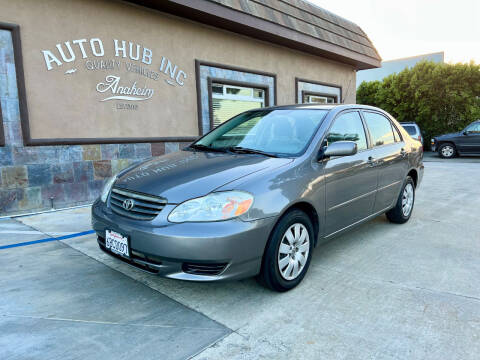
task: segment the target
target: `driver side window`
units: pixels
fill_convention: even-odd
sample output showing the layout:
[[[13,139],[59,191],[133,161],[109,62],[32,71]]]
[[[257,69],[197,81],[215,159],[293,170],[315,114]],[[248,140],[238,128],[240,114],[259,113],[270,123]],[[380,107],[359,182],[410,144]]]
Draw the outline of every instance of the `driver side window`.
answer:
[[[361,118],[358,112],[355,111],[342,114],[336,118],[326,138],[327,142],[327,146],[334,142],[339,141],[353,141],[357,143],[357,147],[358,151],[367,149],[367,143],[365,131]]]

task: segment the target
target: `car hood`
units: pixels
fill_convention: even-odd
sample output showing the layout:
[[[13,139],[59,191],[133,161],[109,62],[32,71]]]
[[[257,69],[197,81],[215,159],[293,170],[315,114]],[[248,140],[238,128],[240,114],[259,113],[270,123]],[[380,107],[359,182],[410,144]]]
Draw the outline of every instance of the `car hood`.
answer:
[[[455,133],[450,133],[436,136],[433,138],[437,139],[442,140],[440,139],[445,139],[457,137],[461,135],[461,132],[457,132]]]
[[[205,195],[228,183],[267,168],[276,168],[292,161],[288,158],[272,158],[261,155],[180,151],[146,161],[120,174],[114,187],[165,197],[171,204],[179,203],[189,199]]]

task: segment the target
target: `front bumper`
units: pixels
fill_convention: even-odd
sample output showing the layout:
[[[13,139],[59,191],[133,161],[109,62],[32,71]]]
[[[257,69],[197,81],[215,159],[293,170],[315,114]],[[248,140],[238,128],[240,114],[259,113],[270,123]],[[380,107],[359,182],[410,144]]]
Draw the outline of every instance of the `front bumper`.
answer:
[[[240,279],[257,275],[260,270],[263,253],[270,233],[276,221],[275,217],[248,222],[235,219],[226,221],[203,223],[184,223],[178,224],[167,222],[166,217],[173,206],[166,206],[154,221],[142,221],[130,219],[113,213],[103,202],[97,200],[92,207],[92,227],[96,231],[100,248],[109,254],[141,269],[166,277],[185,280],[202,281],[212,281]],[[130,238],[131,255],[129,259],[114,255],[104,247],[105,230],[112,230]]]

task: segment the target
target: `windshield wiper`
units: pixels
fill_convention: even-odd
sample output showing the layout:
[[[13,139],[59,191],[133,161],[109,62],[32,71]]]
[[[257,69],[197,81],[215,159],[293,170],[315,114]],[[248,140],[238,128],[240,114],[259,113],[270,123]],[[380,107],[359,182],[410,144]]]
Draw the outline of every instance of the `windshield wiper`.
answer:
[[[193,144],[188,147],[197,150],[205,151],[220,152],[225,152],[225,150],[220,148],[214,148],[206,145],[200,144]]]
[[[248,148],[246,148],[238,146],[230,146],[232,147],[228,147],[227,150],[236,153],[256,154],[258,154],[270,157],[278,158],[279,156],[275,154],[266,152],[260,150]]]

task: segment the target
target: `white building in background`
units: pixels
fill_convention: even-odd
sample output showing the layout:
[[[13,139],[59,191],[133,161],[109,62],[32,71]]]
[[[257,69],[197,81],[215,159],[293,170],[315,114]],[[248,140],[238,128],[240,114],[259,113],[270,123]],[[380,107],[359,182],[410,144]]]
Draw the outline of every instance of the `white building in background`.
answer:
[[[365,70],[361,70],[357,72],[356,82],[357,88],[364,81],[368,82],[370,81],[381,80],[391,74],[400,72],[406,68],[410,68],[414,66],[419,62],[424,60],[442,63],[444,62],[444,52],[436,52],[438,53],[433,53],[409,57],[391,60],[387,61],[383,61],[380,68],[369,69]]]

